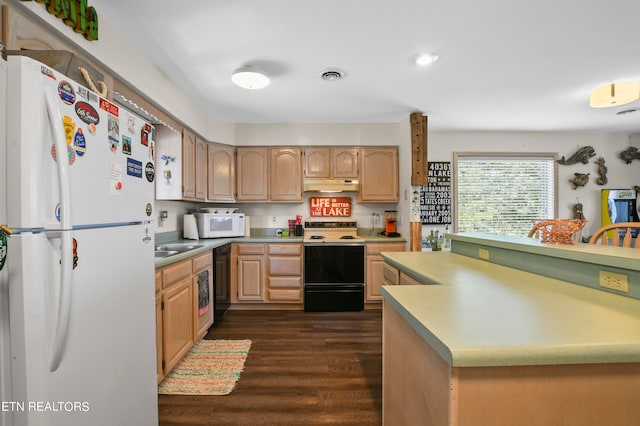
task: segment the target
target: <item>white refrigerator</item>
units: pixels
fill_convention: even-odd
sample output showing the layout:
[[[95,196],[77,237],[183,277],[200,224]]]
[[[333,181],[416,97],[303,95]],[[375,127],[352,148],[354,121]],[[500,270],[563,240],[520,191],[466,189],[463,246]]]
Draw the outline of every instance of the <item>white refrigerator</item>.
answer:
[[[155,175],[154,128],[140,118],[90,91],[47,66],[26,57],[9,56],[7,71],[6,140],[0,148],[2,173],[7,187],[2,193],[6,214],[0,209],[0,223],[8,226],[4,266],[0,276],[0,308],[7,308],[9,315],[0,315],[0,366],[2,370],[2,422],[11,425],[157,425],[156,347],[154,265],[152,212]]]

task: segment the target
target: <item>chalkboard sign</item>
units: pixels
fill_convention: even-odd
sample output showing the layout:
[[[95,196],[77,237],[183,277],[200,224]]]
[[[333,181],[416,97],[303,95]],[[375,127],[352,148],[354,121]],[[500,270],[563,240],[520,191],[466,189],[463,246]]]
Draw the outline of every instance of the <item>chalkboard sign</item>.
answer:
[[[451,162],[428,162],[428,185],[421,187],[420,194],[420,220],[422,224],[426,224],[443,225],[452,223],[451,184]]]

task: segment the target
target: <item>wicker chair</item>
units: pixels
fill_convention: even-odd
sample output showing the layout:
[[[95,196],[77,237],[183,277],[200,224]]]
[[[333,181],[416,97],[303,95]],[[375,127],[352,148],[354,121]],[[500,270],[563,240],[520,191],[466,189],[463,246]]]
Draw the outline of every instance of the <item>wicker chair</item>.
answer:
[[[632,230],[635,229],[640,231],[640,222],[622,222],[608,225],[602,227],[596,231],[589,241],[590,244],[595,244],[619,246],[629,248],[640,248],[640,238],[636,238],[634,244],[632,244]],[[613,238],[609,239],[608,232],[614,229]],[[621,234],[625,236],[621,240]]]

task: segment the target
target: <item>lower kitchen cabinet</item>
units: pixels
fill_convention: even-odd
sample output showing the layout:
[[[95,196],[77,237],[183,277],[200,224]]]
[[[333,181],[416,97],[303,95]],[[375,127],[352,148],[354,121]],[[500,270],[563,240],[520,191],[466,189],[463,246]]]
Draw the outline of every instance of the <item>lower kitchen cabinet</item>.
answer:
[[[156,271],[156,326],[158,377],[158,384],[184,356],[197,340],[203,337],[213,322],[213,264],[212,253],[208,252],[167,266]],[[208,309],[203,309],[200,315],[200,289],[202,281],[207,288],[202,290],[207,293]]]
[[[236,290],[232,296],[232,301],[241,302],[265,302],[264,279],[264,264],[265,244],[247,243],[232,243],[231,264],[232,283],[235,283]]]
[[[286,243],[282,244],[272,243],[267,245],[267,300],[272,302],[295,303],[302,303],[302,244]]]
[[[384,260],[379,253],[385,252],[406,251],[406,243],[393,243],[383,242],[381,243],[366,243],[366,267],[365,290],[365,302],[382,302],[382,296],[379,288],[385,283]]]
[[[193,292],[193,312],[194,334],[194,342],[204,337],[214,320],[213,291],[213,256],[212,251],[192,258],[192,264],[193,274],[192,278]]]

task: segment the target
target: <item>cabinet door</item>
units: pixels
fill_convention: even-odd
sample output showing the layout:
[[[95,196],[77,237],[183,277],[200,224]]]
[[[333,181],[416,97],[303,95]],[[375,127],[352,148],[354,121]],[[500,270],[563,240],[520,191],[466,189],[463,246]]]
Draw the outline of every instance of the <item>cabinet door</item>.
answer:
[[[156,342],[157,364],[157,383],[159,384],[164,377],[164,373],[162,365],[163,358],[162,317],[162,276],[161,272],[157,271],[155,273],[156,305]]]
[[[379,253],[386,252],[406,251],[406,243],[367,243],[366,248],[367,257],[366,258],[366,289],[365,294],[367,302],[382,301],[382,296],[380,290],[380,286],[392,284],[389,282],[385,282],[387,278],[387,265],[382,257]],[[392,283],[397,285],[397,278]]]
[[[215,201],[234,201],[235,185],[235,148],[231,146],[216,144],[208,144],[208,152],[207,195],[208,200]]]
[[[362,202],[398,202],[399,179],[398,174],[398,151],[397,147],[381,148],[377,147],[362,148],[361,153],[361,175],[360,190],[358,194],[358,200]]]
[[[331,156],[331,149],[327,147],[309,147],[304,149],[304,176],[308,178],[330,178]]]
[[[237,259],[238,265],[238,301],[264,301],[264,255],[239,255]]]
[[[358,148],[332,148],[331,162],[332,177],[339,178],[358,178],[359,175]]]
[[[182,147],[182,192],[183,198],[191,199],[195,199],[195,165],[196,143],[196,139],[195,135],[186,129],[183,130]]]
[[[268,149],[265,147],[237,147],[237,183],[236,188],[237,192],[236,201],[268,201]]]
[[[209,328],[213,323],[213,312],[214,308],[213,303],[213,268],[210,266],[201,270],[192,278],[193,282],[193,295],[194,341],[203,338]],[[202,285],[206,286],[206,289],[201,288]]]
[[[163,315],[163,334],[164,374],[168,373],[193,345],[193,306],[192,283],[191,276],[165,290],[163,298],[164,304]]]
[[[271,201],[302,201],[303,197],[302,190],[302,164],[301,160],[302,156],[300,148],[270,148],[270,155],[271,160],[270,169],[270,177],[271,181],[270,194]]]
[[[199,200],[205,200],[207,193],[207,142],[206,142],[196,137],[195,169],[195,198]]]

